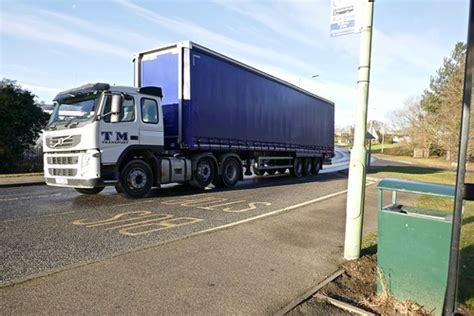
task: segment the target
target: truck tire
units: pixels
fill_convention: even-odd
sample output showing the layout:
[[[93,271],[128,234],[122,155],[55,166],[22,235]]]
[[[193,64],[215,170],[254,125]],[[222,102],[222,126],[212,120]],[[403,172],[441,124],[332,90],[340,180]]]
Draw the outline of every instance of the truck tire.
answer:
[[[240,175],[242,171],[242,168],[238,160],[234,158],[227,158],[222,164],[222,171],[221,175],[216,174],[213,184],[217,187],[225,188],[232,187],[237,183],[240,178]]]
[[[313,161],[312,168],[312,172],[314,175],[318,175],[319,172],[322,168],[322,160],[319,158],[314,158]]]
[[[147,163],[142,160],[136,159],[128,162],[122,170],[120,174],[120,185],[119,187],[127,197],[132,198],[140,198],[146,195],[150,190],[152,186],[153,182],[153,175],[152,171],[150,167]]]
[[[91,195],[97,194],[101,192],[105,187],[96,187],[92,188],[75,188],[76,191],[82,194]]]
[[[310,158],[304,158],[303,163],[303,174],[306,176],[308,176],[312,174],[313,165],[312,163],[312,159]]]
[[[198,160],[196,166],[196,170],[193,170],[192,180],[190,182],[191,185],[196,188],[203,189],[212,183],[211,182],[215,179],[216,169],[213,159],[209,157],[203,157]]]
[[[303,173],[303,163],[301,158],[295,158],[293,163],[293,167],[291,168],[290,169],[290,174],[294,177],[298,178],[302,177]]]

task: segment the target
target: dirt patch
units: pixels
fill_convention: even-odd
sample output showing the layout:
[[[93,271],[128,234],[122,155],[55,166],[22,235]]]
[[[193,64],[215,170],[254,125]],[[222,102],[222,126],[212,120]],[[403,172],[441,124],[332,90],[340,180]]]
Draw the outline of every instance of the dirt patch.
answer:
[[[406,301],[399,301],[389,295],[377,295],[376,289],[377,273],[377,263],[376,254],[372,254],[363,255],[360,259],[344,263],[342,267],[345,271],[342,275],[324,287],[318,292],[333,298],[347,303],[373,313],[381,315],[432,315],[414,302]],[[313,297],[302,304],[292,311],[291,315],[325,315],[329,314],[346,315],[352,315],[349,312],[336,308],[335,312],[330,311],[326,314],[325,309],[330,304]]]

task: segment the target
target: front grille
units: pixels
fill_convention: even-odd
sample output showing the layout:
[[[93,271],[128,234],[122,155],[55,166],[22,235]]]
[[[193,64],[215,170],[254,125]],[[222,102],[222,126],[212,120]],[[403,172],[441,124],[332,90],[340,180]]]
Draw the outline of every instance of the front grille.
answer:
[[[78,157],[76,156],[59,156],[55,157],[48,157],[48,162],[49,164],[60,165],[64,165],[68,164],[71,165],[79,163],[78,162]]]
[[[64,136],[60,136],[48,137],[46,140],[46,145],[50,148],[69,148],[78,145],[81,139],[81,135],[68,135]]]
[[[76,176],[77,172],[77,169],[67,168],[69,169],[63,168],[49,168],[49,171],[50,175],[55,176],[65,176],[72,177]]]

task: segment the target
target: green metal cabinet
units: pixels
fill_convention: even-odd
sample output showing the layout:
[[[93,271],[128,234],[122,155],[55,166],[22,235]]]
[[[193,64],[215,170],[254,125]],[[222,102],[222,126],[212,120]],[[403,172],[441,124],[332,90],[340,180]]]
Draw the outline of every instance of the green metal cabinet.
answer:
[[[454,198],[455,187],[451,186],[394,179],[384,179],[377,184],[378,194],[378,263],[379,275],[377,289],[380,294],[385,289],[399,299],[403,300],[407,299],[416,302],[435,314],[441,315],[446,288],[452,225],[452,213],[422,208],[397,203],[397,193],[402,192],[443,197]],[[384,206],[383,199],[383,191],[392,191],[391,203]]]

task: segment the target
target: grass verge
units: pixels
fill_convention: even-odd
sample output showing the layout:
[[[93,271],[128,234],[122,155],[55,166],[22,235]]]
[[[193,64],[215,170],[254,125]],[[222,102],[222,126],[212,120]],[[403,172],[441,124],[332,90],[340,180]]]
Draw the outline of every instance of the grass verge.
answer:
[[[43,176],[43,173],[41,172],[37,172],[33,173],[26,173],[8,174],[0,174],[0,178],[20,177],[27,176]]]

